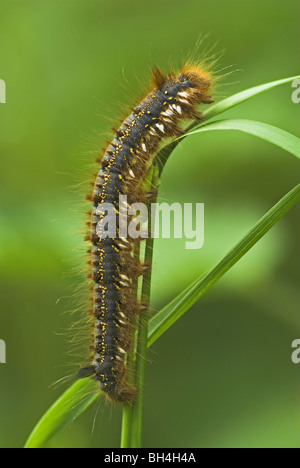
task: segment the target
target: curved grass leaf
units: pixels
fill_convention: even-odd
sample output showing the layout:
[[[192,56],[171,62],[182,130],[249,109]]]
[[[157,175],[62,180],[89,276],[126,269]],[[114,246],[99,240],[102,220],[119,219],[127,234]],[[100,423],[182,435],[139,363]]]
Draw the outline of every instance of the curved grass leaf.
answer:
[[[291,209],[300,198],[300,184],[295,187],[287,194],[268,212],[261,218],[258,222],[228,253],[215,267],[187,288],[176,298],[153,317],[149,322],[148,346],[150,346],[174,323],[189,309],[193,306],[204,293],[219,279],[262,238],[281,217]]]
[[[276,145],[289,152],[300,159],[300,139],[294,135],[281,129],[265,123],[250,120],[240,119],[238,120],[224,120],[214,121],[201,126],[195,130],[188,133],[185,136],[196,134],[202,132],[213,130],[239,130],[256,136]]]
[[[85,378],[77,381],[63,393],[59,399],[51,406],[38,423],[26,442],[24,448],[39,448],[44,446],[47,441],[62,429],[70,424],[81,414],[99,397],[100,393],[97,389],[95,381],[89,378]]]
[[[203,114],[204,119],[207,120],[228,110],[262,93],[282,84],[285,84],[300,78],[300,74],[295,76],[270,82],[264,84],[249,88],[224,99],[213,105],[208,108]]]

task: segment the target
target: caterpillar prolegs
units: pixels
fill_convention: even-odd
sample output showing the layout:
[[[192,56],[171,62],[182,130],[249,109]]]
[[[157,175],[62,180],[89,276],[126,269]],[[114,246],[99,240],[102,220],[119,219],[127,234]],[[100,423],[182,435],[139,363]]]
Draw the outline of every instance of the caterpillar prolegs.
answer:
[[[134,398],[137,390],[128,384],[125,355],[131,350],[132,326],[137,315],[141,313],[144,306],[137,302],[133,288],[134,279],[143,274],[146,269],[133,257],[133,246],[136,239],[120,237],[121,220],[117,223],[116,238],[100,238],[96,227],[103,216],[101,207],[108,203],[114,205],[117,214],[119,209],[119,195],[127,195],[128,204],[145,201],[145,193],[140,189],[144,178],[163,138],[169,137],[174,138],[181,134],[179,123],[185,119],[202,119],[197,107],[200,103],[212,103],[210,92],[211,82],[207,73],[197,66],[186,66],[178,74],[174,73],[166,76],[156,67],[152,74],[152,89],[123,122],[116,132],[101,161],[100,168],[95,181],[93,193],[90,198],[93,205],[88,239],[91,243],[91,276],[94,284],[93,289],[94,340],[93,353],[92,365],[79,371],[79,377],[94,375],[101,388],[112,401],[128,402]]]

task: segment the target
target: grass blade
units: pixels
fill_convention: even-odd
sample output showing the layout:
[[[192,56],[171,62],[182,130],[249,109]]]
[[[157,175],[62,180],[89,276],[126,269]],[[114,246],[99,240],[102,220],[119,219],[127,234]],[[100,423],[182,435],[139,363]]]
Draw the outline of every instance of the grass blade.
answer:
[[[228,110],[262,93],[282,84],[285,84],[300,78],[300,74],[295,76],[270,82],[264,84],[249,88],[233,95],[213,105],[206,110],[203,114],[205,121]]]
[[[92,404],[99,397],[100,393],[97,389],[95,381],[89,378],[85,378],[77,381],[63,393],[61,397],[51,406],[38,423],[26,442],[24,448],[39,448],[44,446],[46,442],[58,432],[70,424]]]
[[[142,446],[144,407],[144,390],[145,382],[146,360],[148,333],[148,322],[149,310],[139,318],[137,334],[136,351],[135,355],[136,359],[135,366],[135,385],[138,390],[137,396],[132,405],[130,440],[130,448],[141,448]],[[151,216],[151,203],[148,203],[148,233],[149,237],[146,241],[145,251],[143,263],[150,266],[149,271],[142,277],[141,292],[141,303],[150,305],[152,266],[154,239],[151,234],[153,228]],[[150,171],[147,189],[155,189],[155,196],[153,202],[156,202],[157,191],[160,181],[157,177],[158,173],[157,169],[154,165]]]
[[[150,346],[182,316],[187,310],[191,308],[208,289],[219,279],[262,238],[281,217],[291,209],[300,198],[300,183],[288,193],[258,221],[255,225],[227,254],[217,265],[206,274],[198,279],[187,288],[176,298],[153,317],[149,322],[148,346]]]
[[[202,132],[213,130],[239,130],[256,136],[276,145],[289,152],[300,159],[300,139],[294,135],[281,129],[265,123],[249,120],[240,119],[238,120],[221,120],[208,123],[186,134],[185,136],[196,134]]]

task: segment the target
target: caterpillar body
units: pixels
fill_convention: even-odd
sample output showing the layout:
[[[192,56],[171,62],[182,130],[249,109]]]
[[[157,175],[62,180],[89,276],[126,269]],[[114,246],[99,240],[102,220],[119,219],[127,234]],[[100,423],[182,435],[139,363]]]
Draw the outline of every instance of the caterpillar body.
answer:
[[[123,122],[116,132],[101,161],[100,168],[95,180],[93,193],[90,198],[93,204],[90,226],[90,233],[87,238],[91,245],[91,275],[93,282],[93,305],[94,327],[93,361],[91,365],[79,371],[79,377],[94,375],[101,388],[112,401],[129,402],[134,398],[137,390],[127,382],[128,373],[126,362],[126,356],[132,349],[131,337],[135,319],[146,306],[137,302],[133,288],[133,281],[148,269],[133,258],[133,244],[140,239],[123,238],[119,236],[122,221],[118,220],[115,238],[100,238],[97,226],[105,214],[100,210],[104,203],[112,204],[118,214],[119,195],[127,195],[128,204],[149,200],[152,195],[141,191],[141,185],[163,138],[176,137],[182,133],[178,125],[185,119],[201,119],[201,113],[196,109],[199,104],[213,102],[210,95],[211,82],[208,74],[198,67],[186,66],[178,73],[174,73],[166,76],[156,67],[152,73],[152,89]],[[131,220],[128,216],[126,224]]]

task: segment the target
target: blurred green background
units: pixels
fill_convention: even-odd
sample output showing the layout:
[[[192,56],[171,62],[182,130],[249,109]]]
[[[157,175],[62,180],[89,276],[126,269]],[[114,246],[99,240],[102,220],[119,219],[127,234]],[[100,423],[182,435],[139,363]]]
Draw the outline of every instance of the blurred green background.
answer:
[[[51,387],[54,382],[70,373],[71,364],[80,364],[80,357],[69,342],[78,340],[70,328],[80,317],[80,313],[68,313],[78,305],[78,288],[84,281],[85,246],[82,241],[85,217],[82,198],[89,190],[93,161],[105,143],[112,121],[118,122],[137,89],[142,91],[152,65],[157,64],[167,71],[169,64],[179,65],[192,52],[199,36],[209,34],[198,54],[214,45],[213,52],[224,51],[217,68],[229,67],[236,72],[225,79],[218,91],[218,99],[258,84],[298,74],[300,1],[178,0],[126,1],[27,1],[1,0],[0,5],[0,78],[6,81],[8,103],[0,105],[0,279],[1,300],[0,335],[7,345],[7,364],[0,364],[0,447],[21,447],[38,419],[69,384]],[[291,341],[300,337],[298,308],[299,208],[295,207],[149,351],[147,365],[144,447],[297,447],[299,443],[299,368],[291,362]],[[296,158],[274,146],[246,134],[231,132],[209,132],[187,138],[173,154],[165,170],[159,200],[171,202],[205,202],[205,246],[198,251],[184,249],[184,240],[156,240],[155,247],[152,311],[157,311],[193,280],[211,268],[267,210],[297,183],[299,168]],[[52,439],[50,447],[119,447],[121,410],[101,404],[92,407],[73,424]],[[257,97],[221,117],[254,119],[278,126],[297,135],[299,131],[299,107],[291,101],[292,86],[286,85]]]

